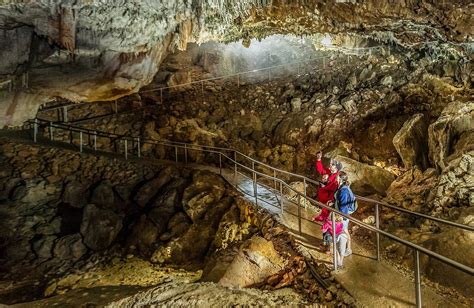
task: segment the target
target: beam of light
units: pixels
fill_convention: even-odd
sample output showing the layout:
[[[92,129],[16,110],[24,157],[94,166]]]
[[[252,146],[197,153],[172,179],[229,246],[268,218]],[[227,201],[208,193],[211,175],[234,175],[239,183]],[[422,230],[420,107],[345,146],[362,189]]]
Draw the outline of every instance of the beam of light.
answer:
[[[331,47],[332,45],[332,40],[330,36],[328,35],[327,35],[321,40],[321,44],[326,47]]]

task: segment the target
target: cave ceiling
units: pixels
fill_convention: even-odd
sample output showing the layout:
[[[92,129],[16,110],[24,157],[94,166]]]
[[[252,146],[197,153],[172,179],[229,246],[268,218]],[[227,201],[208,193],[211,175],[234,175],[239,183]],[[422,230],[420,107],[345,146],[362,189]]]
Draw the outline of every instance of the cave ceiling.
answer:
[[[242,40],[246,45],[253,38],[261,39],[274,34],[309,35],[333,35],[339,42],[350,43],[350,47],[364,47],[370,45],[390,44],[402,50],[423,48],[428,44],[455,49],[466,56],[472,56],[474,5],[470,0],[449,1],[427,0],[324,0],[305,1],[261,0],[196,0],[180,1],[136,0],[132,1],[92,0],[75,1],[69,0],[48,1],[0,0],[0,7],[0,74],[0,126],[15,126],[34,116],[39,105],[55,98],[64,98],[75,102],[84,101],[111,100],[136,92],[143,86],[151,82],[166,55],[177,49],[184,50],[189,42],[203,43],[210,41],[231,42]]]

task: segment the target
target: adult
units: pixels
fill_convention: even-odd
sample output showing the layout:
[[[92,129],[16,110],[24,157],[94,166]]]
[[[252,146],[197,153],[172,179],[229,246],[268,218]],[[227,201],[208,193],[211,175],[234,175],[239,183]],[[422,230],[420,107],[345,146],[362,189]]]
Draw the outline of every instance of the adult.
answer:
[[[355,196],[350,188],[350,184],[348,179],[348,175],[342,170],[338,175],[339,187],[335,195],[335,208],[346,215],[350,215],[355,212],[357,208],[357,204]],[[343,218],[342,222],[343,224],[343,231],[346,235],[348,239],[347,242],[347,248],[345,256],[349,256],[352,252],[351,247],[351,238],[349,232],[349,221],[347,218]]]
[[[342,163],[338,161],[332,159],[330,162],[329,168],[325,168],[322,163],[322,152],[318,151],[316,158],[316,169],[319,174],[323,177],[323,179],[327,178],[326,182],[321,184],[318,190],[318,195],[317,197],[318,201],[324,204],[328,204],[334,201],[334,197],[335,193],[339,186],[338,180],[338,176],[339,172],[342,168]],[[321,212],[318,216],[313,219],[316,221],[321,221],[323,222],[327,220],[329,216],[329,210],[323,208]]]

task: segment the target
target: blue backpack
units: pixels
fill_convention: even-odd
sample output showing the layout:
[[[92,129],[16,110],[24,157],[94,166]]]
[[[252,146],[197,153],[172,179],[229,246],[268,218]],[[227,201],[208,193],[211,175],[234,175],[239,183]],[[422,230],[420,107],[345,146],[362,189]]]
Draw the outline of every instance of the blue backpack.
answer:
[[[357,201],[355,196],[349,187],[350,186],[342,186],[336,191],[335,196],[335,205],[338,210],[345,214],[351,215],[352,214],[357,210],[358,206]]]

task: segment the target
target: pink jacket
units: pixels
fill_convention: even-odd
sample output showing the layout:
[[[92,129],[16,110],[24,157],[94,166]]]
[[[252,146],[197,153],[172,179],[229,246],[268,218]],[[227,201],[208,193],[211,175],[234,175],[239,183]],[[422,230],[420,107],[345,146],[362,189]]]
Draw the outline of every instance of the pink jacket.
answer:
[[[323,233],[328,232],[332,235],[333,230],[332,228],[332,224],[331,220],[326,220],[324,224],[322,226],[322,231]],[[336,222],[336,233],[338,237],[343,231],[343,226],[342,222]]]

